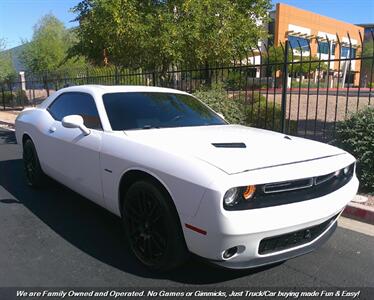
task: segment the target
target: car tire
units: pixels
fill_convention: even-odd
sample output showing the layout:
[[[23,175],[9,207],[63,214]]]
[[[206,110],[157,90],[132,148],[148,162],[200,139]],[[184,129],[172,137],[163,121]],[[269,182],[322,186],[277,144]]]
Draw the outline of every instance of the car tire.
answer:
[[[39,188],[43,186],[45,181],[46,177],[44,173],[41,168],[39,160],[34,144],[31,139],[27,139],[23,145],[23,156],[24,168],[26,177],[26,181],[28,185],[35,188]]]
[[[127,238],[131,251],[138,260],[149,269],[156,272],[167,272],[183,264],[188,259],[188,253],[180,223],[175,207],[169,194],[155,182],[152,180],[142,180],[136,182],[130,186],[125,195],[122,210],[122,218]]]

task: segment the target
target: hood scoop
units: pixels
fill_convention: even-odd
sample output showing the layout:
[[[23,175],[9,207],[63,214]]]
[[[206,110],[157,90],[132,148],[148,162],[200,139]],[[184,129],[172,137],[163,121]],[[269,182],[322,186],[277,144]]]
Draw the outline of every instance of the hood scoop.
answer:
[[[213,146],[217,148],[246,148],[246,144],[244,143],[212,143]]]

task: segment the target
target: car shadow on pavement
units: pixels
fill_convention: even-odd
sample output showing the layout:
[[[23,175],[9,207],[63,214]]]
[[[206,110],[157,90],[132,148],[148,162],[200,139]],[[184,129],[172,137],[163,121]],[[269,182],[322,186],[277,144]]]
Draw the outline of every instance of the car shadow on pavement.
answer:
[[[14,132],[10,131],[6,131],[0,130],[0,141],[6,144],[17,144],[16,137],[15,138]]]
[[[23,205],[61,237],[82,251],[102,262],[128,273],[147,278],[165,279],[187,284],[213,284],[231,280],[263,271],[272,267],[266,267],[242,271],[218,269],[194,257],[184,266],[172,272],[165,274],[156,274],[150,272],[137,262],[130,253],[125,241],[120,219],[86,199],[56,182],[50,180],[45,188],[37,190],[26,186],[21,159],[14,160],[0,161],[0,173],[8,176],[0,176],[0,184],[16,199],[4,199],[0,202],[0,206],[19,202]]]

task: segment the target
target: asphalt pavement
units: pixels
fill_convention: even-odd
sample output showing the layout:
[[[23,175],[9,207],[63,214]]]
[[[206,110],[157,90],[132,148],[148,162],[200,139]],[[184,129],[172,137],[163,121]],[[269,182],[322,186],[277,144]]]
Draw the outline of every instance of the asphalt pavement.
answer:
[[[30,189],[25,183],[21,157],[21,149],[16,143],[13,132],[0,129],[0,287],[67,287],[181,287],[194,286],[245,287],[249,286],[258,287],[374,287],[374,237],[339,226],[332,238],[317,251],[274,266],[242,271],[220,270],[193,258],[183,267],[171,273],[162,275],[150,273],[138,263],[129,253],[118,218],[52,180],[45,189],[39,190]]]

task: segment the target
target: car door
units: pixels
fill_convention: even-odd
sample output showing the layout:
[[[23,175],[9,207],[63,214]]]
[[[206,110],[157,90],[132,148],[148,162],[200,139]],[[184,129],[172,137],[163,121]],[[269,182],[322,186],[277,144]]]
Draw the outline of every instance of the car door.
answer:
[[[52,177],[79,193],[97,203],[103,206],[102,195],[102,189],[100,167],[100,153],[102,137],[103,133],[99,116],[95,102],[93,98],[90,94],[78,92],[65,92],[55,99],[47,109],[53,119],[46,135],[44,143],[50,153],[46,158],[45,163],[50,171]],[[65,128],[60,121],[67,115],[82,115],[85,126],[90,129],[90,134],[85,136],[79,128]]]

